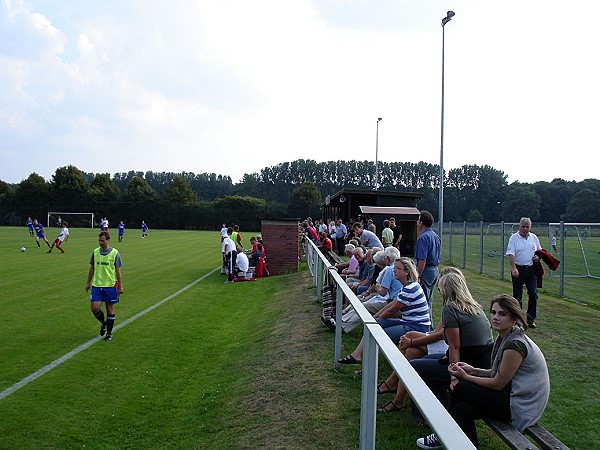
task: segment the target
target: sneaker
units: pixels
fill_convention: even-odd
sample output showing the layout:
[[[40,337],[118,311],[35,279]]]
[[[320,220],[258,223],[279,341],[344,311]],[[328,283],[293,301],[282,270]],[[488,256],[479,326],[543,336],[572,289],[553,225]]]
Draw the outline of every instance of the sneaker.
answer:
[[[104,339],[106,341],[111,341],[112,339],[112,334],[107,334]]]
[[[47,253],[52,253],[52,250],[48,250],[50,251],[47,251]]]
[[[424,449],[441,449],[442,447],[437,437],[434,433],[431,434],[422,438],[417,439],[416,443],[419,448]]]
[[[106,333],[107,329],[106,324],[102,324],[100,328],[100,333],[99,331],[100,336],[104,336]]]

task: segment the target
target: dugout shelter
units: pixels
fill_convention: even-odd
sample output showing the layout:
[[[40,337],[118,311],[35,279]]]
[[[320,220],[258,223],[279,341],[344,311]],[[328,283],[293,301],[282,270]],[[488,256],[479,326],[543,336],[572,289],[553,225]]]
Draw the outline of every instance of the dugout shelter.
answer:
[[[416,205],[418,200],[423,197],[421,193],[344,189],[326,197],[323,206],[323,218],[336,220],[341,218],[345,225],[352,221],[367,219],[372,219],[377,228],[377,234],[380,238],[383,227],[383,221],[393,216],[396,220],[396,224],[401,228],[403,236],[400,249],[403,256],[413,256],[415,243],[417,238],[417,222],[420,212]]]

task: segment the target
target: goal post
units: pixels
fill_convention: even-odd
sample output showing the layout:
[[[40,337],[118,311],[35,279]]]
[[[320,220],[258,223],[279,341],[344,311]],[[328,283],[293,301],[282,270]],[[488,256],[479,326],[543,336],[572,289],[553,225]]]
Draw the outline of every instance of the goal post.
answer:
[[[59,222],[61,223],[68,222],[69,227],[94,228],[95,224],[95,219],[94,221],[95,214],[90,212],[47,212],[47,227],[59,226]]]

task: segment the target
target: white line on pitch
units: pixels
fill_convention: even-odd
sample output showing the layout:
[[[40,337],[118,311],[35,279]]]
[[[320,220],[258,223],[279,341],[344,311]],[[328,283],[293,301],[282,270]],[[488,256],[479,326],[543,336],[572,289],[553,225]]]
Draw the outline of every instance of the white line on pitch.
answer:
[[[38,370],[0,393],[0,400],[6,397],[35,380],[39,378],[53,369],[104,338],[97,336]],[[167,297],[115,326],[115,331],[125,326],[141,317],[167,302],[195,285],[219,269],[217,268],[197,279],[191,283]]]

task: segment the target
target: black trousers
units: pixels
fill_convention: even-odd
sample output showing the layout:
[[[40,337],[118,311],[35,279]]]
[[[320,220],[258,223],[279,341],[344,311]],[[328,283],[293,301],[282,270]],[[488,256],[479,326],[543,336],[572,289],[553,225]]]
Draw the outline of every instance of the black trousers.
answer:
[[[478,448],[478,441],[475,423],[475,420],[485,417],[506,420],[510,420],[511,415],[510,410],[510,396],[508,392],[482,387],[468,381],[460,381],[451,393],[448,408],[449,413],[474,445]]]

